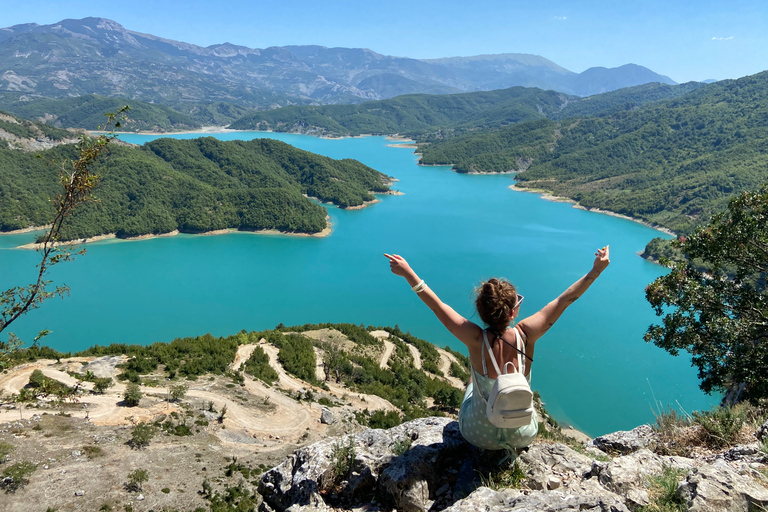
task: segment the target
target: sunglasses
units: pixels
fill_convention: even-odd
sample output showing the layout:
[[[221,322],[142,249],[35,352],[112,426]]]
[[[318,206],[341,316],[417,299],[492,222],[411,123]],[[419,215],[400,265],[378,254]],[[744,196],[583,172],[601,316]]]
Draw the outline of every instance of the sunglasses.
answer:
[[[517,301],[515,305],[514,305],[512,309],[514,309],[519,306],[523,301],[524,300],[524,296],[520,294],[517,294]]]

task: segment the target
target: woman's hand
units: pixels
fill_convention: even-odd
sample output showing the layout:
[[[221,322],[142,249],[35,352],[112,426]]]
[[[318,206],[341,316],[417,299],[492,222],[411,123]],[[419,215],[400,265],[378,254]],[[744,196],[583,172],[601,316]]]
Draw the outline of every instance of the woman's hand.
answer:
[[[393,274],[401,276],[407,278],[415,274],[405,259],[398,255],[390,255],[385,253],[384,255],[389,261],[390,265],[390,269]]]
[[[600,247],[595,254],[595,259],[593,265],[593,269],[601,273],[610,263],[609,254],[609,247],[608,245],[600,249]]]

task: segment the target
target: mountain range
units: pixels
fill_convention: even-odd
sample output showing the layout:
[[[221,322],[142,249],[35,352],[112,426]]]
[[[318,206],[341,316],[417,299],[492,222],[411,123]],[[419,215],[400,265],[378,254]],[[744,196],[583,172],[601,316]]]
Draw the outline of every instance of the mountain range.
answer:
[[[613,69],[591,68],[581,73],[574,73],[540,56],[523,54],[507,54],[423,60],[382,55],[368,49],[330,48],[319,46],[291,46],[256,49],[226,43],[203,47],[128,30],[116,22],[101,18],[68,19],[52,25],[23,24],[0,29],[0,91],[18,92],[26,95],[59,98],[94,94],[123,97],[171,106],[185,103],[223,101],[253,108],[265,108],[293,104],[354,103],[412,93],[442,94],[496,89],[517,86],[535,87],[583,96],[651,82],[674,84],[672,80],[641,66],[629,64]]]

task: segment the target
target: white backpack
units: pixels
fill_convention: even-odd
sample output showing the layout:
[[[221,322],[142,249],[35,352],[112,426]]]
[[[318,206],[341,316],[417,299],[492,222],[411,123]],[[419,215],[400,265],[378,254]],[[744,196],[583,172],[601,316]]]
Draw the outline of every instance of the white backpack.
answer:
[[[481,349],[481,355],[484,373],[487,377],[487,371],[484,353],[487,349],[498,376],[490,392],[488,399],[483,398],[486,402],[486,413],[489,420],[493,425],[499,428],[519,428],[530,424],[535,411],[533,405],[533,395],[528,382],[524,375],[525,371],[525,362],[521,356],[525,348],[519,333],[515,327],[518,367],[519,371],[507,372],[507,365],[512,365],[513,370],[515,365],[511,362],[504,364],[504,373],[501,372],[487,339],[485,331],[483,331],[483,339],[484,343]],[[476,387],[481,397],[483,393]]]

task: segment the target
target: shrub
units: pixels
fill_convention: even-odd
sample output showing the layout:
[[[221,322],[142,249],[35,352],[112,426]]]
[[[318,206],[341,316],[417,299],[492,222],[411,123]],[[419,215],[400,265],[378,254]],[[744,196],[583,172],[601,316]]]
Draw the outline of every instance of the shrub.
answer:
[[[133,383],[129,383],[126,387],[125,391],[123,396],[125,404],[130,407],[138,406],[143,395],[138,384]]]
[[[715,448],[721,448],[735,444],[742,427],[745,421],[744,409],[739,407],[717,407],[705,412],[693,412],[694,422],[702,427],[705,432],[705,440],[708,446]]]
[[[29,476],[37,469],[37,465],[30,462],[24,461],[11,465],[2,472],[3,479],[0,483],[8,492],[14,492],[29,483]]]
[[[407,452],[410,448],[412,444],[412,440],[409,436],[395,441],[391,447],[392,453],[396,456],[400,456]]]
[[[331,450],[331,469],[333,473],[333,485],[338,486],[342,481],[346,479],[353,469],[355,456],[356,456],[353,439],[349,438],[347,443],[340,441],[332,445]]]
[[[505,468],[501,466],[489,473],[487,477],[482,477],[483,485],[494,490],[499,490],[507,488],[520,488],[526,476],[519,461],[515,460],[509,467]]]
[[[113,386],[114,383],[112,379],[108,377],[104,378],[97,378],[93,381],[94,383],[94,391],[98,393],[103,394],[108,388]]]
[[[262,380],[265,384],[270,385],[278,380],[278,374],[269,363],[269,358],[262,348],[257,346],[248,360],[244,363],[243,367],[245,372],[253,376],[254,378]]]
[[[136,469],[128,474],[128,481],[125,487],[130,491],[140,492],[142,489],[142,484],[148,480],[148,472],[144,469]]]
[[[45,375],[43,373],[40,369],[35,369],[31,374],[29,380],[29,386],[33,388],[40,388],[44,387],[46,379]]]
[[[151,440],[156,434],[156,428],[152,425],[145,423],[139,423],[132,429],[129,443],[133,448],[138,449],[148,446]]]
[[[15,447],[9,443],[0,440],[0,463],[4,462],[10,453]]]
[[[687,471],[664,466],[662,474],[647,478],[647,485],[651,500],[649,505],[639,509],[640,512],[683,512],[688,509],[683,499],[676,495],[676,491],[679,478]]]
[[[189,387],[183,384],[177,384],[179,385],[174,385],[169,388],[169,393],[171,401],[180,401],[185,397]]]
[[[82,446],[82,450],[86,455],[88,459],[96,458],[104,455],[104,452],[102,448],[98,446],[88,445]]]

